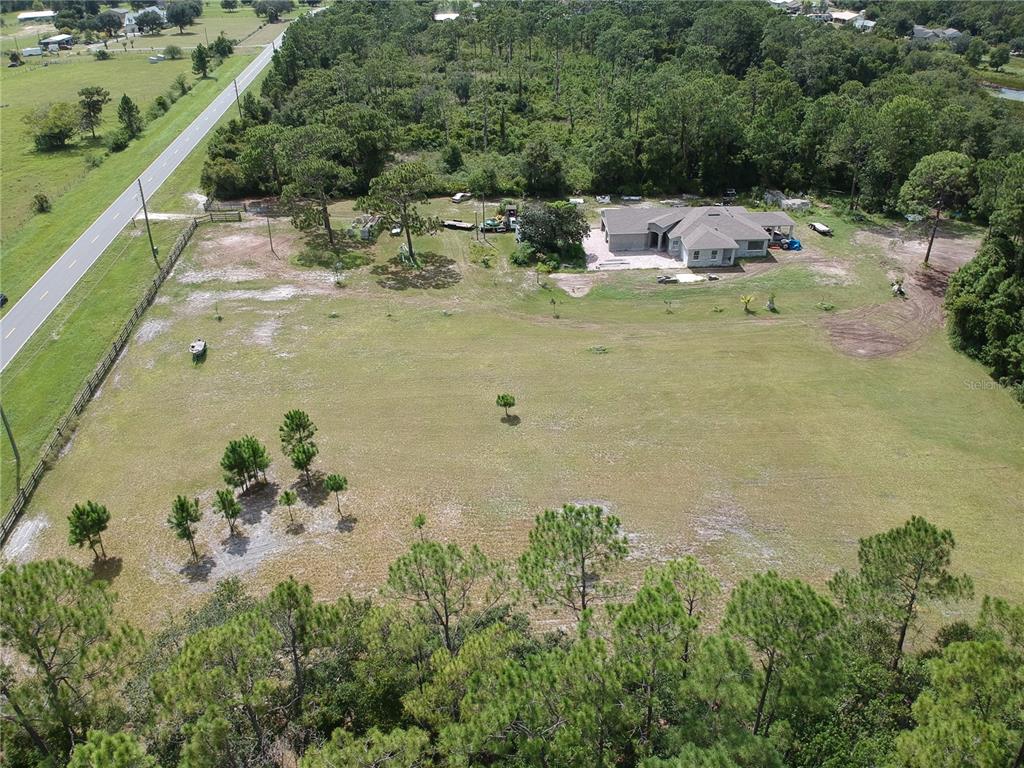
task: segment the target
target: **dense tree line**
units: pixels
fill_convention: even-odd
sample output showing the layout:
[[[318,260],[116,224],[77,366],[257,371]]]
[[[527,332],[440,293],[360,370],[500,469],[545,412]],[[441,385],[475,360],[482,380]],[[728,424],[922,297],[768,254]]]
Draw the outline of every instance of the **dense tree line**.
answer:
[[[977,169],[979,190],[973,204],[990,223],[990,234],[973,260],[964,266],[951,278],[946,298],[946,306],[949,313],[949,332],[954,346],[985,364],[999,383],[1012,389],[1018,400],[1024,403],[1024,152],[982,162]]]
[[[567,506],[538,515],[522,556],[510,563],[428,536],[424,517],[416,518],[408,550],[393,562],[379,597],[316,601],[309,587],[289,578],[263,598],[251,597],[237,579],[220,581],[208,601],[145,637],[117,616],[114,593],[86,570],[60,559],[7,566],[0,574],[0,637],[6,647],[0,675],[0,748],[10,766],[272,766],[581,766],[711,767],[758,766],[1020,766],[1024,750],[1024,608],[986,597],[975,621],[947,624],[931,639],[921,637],[921,611],[972,596],[971,579],[950,570],[954,536],[920,518],[861,541],[855,571],[839,570],[824,591],[769,571],[743,579],[726,597],[719,582],[691,556],[653,566],[630,588],[616,580],[629,548],[618,519],[597,507]],[[543,632],[530,619],[555,611],[563,629]]]
[[[944,47],[922,48],[892,34],[865,34],[783,14],[762,3],[639,2],[627,3],[522,3],[506,0],[466,9],[454,22],[433,22],[429,6],[403,2],[344,4],[293,24],[261,90],[266,108],[256,120],[240,120],[221,130],[212,143],[203,182],[208,190],[224,196],[277,191],[302,179],[294,170],[309,154],[350,171],[327,194],[363,193],[392,156],[415,155],[435,165],[440,192],[484,178],[495,194],[559,195],[567,191],[717,193],[728,187],[769,186],[848,190],[868,207],[896,209],[899,189],[921,157],[940,151],[959,151],[976,161],[1024,150],[1024,123],[1011,117],[1014,106],[992,97],[975,84],[961,58]]]

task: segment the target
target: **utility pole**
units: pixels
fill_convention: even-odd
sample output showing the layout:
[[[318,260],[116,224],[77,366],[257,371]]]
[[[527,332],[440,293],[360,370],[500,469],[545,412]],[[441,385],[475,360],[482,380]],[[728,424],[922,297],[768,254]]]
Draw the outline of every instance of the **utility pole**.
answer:
[[[5,413],[0,405],[0,418],[2,421],[14,453],[16,468],[16,488],[18,492],[22,489],[21,479],[21,461],[20,454],[16,445],[11,428]]]
[[[141,178],[138,179],[138,184],[145,220],[147,233],[153,259],[159,271],[161,266],[157,258],[158,251],[153,242],[144,193],[141,181]]]
[[[268,232],[268,236],[270,244],[270,248],[273,255],[277,257],[276,251],[274,249],[270,219],[268,214],[266,217]]]
[[[239,92],[237,84],[237,78],[233,82],[236,98],[236,106],[237,106],[240,118],[243,117],[242,109],[240,103]]]

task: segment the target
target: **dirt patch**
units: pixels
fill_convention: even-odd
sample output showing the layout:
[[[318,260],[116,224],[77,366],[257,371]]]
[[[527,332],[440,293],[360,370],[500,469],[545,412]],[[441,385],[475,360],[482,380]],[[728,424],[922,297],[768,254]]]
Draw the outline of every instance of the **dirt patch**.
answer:
[[[267,302],[287,300],[308,292],[295,285],[286,284],[263,290],[196,291],[190,294],[186,300],[186,306],[192,310],[207,310],[220,301],[254,301]]]
[[[27,562],[35,558],[37,549],[36,542],[38,535],[51,524],[42,515],[27,519],[22,519],[15,527],[4,547],[4,557],[15,562]]]
[[[818,262],[812,262],[808,265],[819,284],[829,286],[843,286],[852,284],[853,280],[849,267],[847,265],[837,261],[822,261]]]
[[[257,325],[247,339],[248,342],[264,346],[269,346],[273,341],[276,332],[280,329],[282,324],[279,318],[273,317]]]
[[[980,239],[946,235],[936,235],[928,267],[922,264],[928,241],[923,239],[904,239],[904,233],[899,230],[885,231],[860,231],[853,238],[859,244],[880,247],[892,261],[890,276],[903,279],[906,297],[837,314],[822,321],[836,350],[853,357],[870,358],[892,356],[911,348],[944,323],[943,300],[950,275],[972,258],[980,244]]]
[[[169,320],[155,319],[148,319],[140,327],[135,337],[137,342],[142,343],[150,341],[162,333],[169,328],[171,324]]]
[[[186,284],[195,284],[218,281],[223,282],[236,283],[257,280],[263,277],[264,273],[253,267],[224,267],[219,269],[190,270],[176,276],[177,281]]]
[[[559,287],[568,295],[574,297],[580,297],[584,296],[599,282],[605,281],[608,277],[608,273],[592,273],[572,274],[552,274],[551,277]]]

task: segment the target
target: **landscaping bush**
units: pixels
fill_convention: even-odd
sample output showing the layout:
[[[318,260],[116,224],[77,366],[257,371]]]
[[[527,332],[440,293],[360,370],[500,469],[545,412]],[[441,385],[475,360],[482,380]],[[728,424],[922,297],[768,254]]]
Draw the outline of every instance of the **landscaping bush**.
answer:
[[[106,142],[107,149],[112,153],[116,153],[122,151],[127,148],[131,140],[131,136],[124,128],[119,128],[107,135]]]
[[[167,45],[163,51],[163,55],[170,60],[177,60],[182,58],[183,52],[179,46],[175,45]]]
[[[177,91],[180,96],[183,96],[187,94],[191,88],[191,86],[186,75],[184,74],[178,74],[174,80],[172,86]]]
[[[94,52],[94,56],[96,60],[103,61],[108,60],[113,58],[113,54],[111,54],[108,50],[100,48]]]
[[[99,167],[103,163],[105,158],[104,155],[96,153],[92,153],[85,156],[84,163],[87,169],[94,169]]]
[[[51,209],[51,204],[48,198],[48,196],[42,193],[37,193],[33,198],[33,210],[37,213],[48,213]]]
[[[532,263],[537,252],[536,247],[530,243],[525,241],[520,243],[509,257],[510,263],[517,266],[526,266]]]

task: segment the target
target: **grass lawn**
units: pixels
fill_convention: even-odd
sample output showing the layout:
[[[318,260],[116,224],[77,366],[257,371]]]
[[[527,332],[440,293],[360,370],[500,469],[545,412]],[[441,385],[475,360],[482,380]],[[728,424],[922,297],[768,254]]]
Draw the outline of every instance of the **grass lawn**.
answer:
[[[151,259],[144,227],[140,223],[137,229],[128,228],[122,233],[0,375],[4,407],[19,445],[25,474],[31,471],[57,420],[66,413],[74,397],[118,334],[126,319],[156,274],[156,268]],[[0,489],[0,500],[5,511],[15,495],[15,464],[6,437],[0,447]],[[153,222],[153,240],[163,253],[167,252],[184,225],[179,221]]]
[[[512,236],[494,236],[494,268],[479,267],[472,235],[447,231],[417,241],[429,269],[417,275],[386,263],[400,240],[388,236],[357,254],[374,263],[348,272],[340,289],[329,271],[295,266],[302,242],[284,219],[273,222],[278,259],[269,253],[264,220],[202,228],[97,399],[87,408],[71,447],[48,474],[6,553],[15,558],[63,555],[88,564],[88,552],[67,549],[65,516],[73,503],[90,497],[108,505],[113,517],[105,541],[114,560],[104,567],[129,614],[144,624],[160,619],[153,605],[181,607],[200,598],[221,577],[241,574],[259,592],[290,572],[324,595],[346,588],[367,592],[382,583],[388,562],[411,541],[410,519],[425,512],[432,536],[480,545],[492,555],[513,556],[524,546],[530,521],[545,507],[578,500],[606,504],[623,519],[635,552],[629,568],[692,551],[729,585],[754,570],[772,568],[822,584],[836,566],[855,563],[856,540],[920,514],[956,532],[956,565],[974,576],[979,593],[1024,597],[1019,571],[1023,413],[1008,393],[992,388],[982,368],[952,351],[939,329],[904,354],[860,360],[833,350],[816,304],[825,298],[841,309],[888,302],[884,254],[849,241],[845,232],[815,246],[844,265],[849,279],[838,281],[797,262],[758,274],[691,286],[656,287],[650,272],[605,274],[579,299],[506,264]],[[266,442],[273,459],[270,488],[243,498],[245,536],[232,540],[210,510],[212,492],[223,485],[218,461],[228,440],[248,432]],[[307,409],[319,427],[317,470],[347,474],[350,485],[339,517],[333,499],[303,485],[281,456],[276,437],[281,414],[295,406]],[[206,514],[198,529],[202,563],[189,567],[186,548],[163,524],[175,494],[198,495]],[[743,313],[738,296],[776,292],[780,313]],[[292,527],[274,499],[293,484],[304,499]],[[518,423],[503,422],[494,401],[500,391],[516,395]],[[198,335],[211,343],[206,363],[193,367],[184,347]],[[436,201],[432,212],[471,219],[473,210]],[[339,227],[352,217],[349,203],[332,208]]]
[[[145,110],[152,98],[166,90],[177,74],[189,70],[190,65],[182,61],[167,61],[153,66],[137,53],[103,62],[84,57],[71,57],[57,65],[3,71],[0,81],[9,107],[5,109],[1,158],[4,170],[0,193],[3,210],[3,289],[13,304],[146,165],[152,161],[252,59],[249,55],[234,55],[213,72],[210,78],[200,82],[167,113],[149,125],[142,136],[121,153],[108,156],[98,168],[87,170],[85,156],[103,153],[85,140],[67,151],[43,154],[35,152],[19,118],[42,99],[75,100],[78,88],[93,83],[107,86],[115,100],[105,108],[104,131],[116,125],[116,98],[125,91]],[[54,206],[50,214],[27,217],[32,195],[39,191],[46,193]]]
[[[972,72],[978,80],[1014,89],[1024,89],[1024,57],[1018,56],[1011,56],[1010,61],[1000,70],[994,70],[987,68],[972,68]]]

